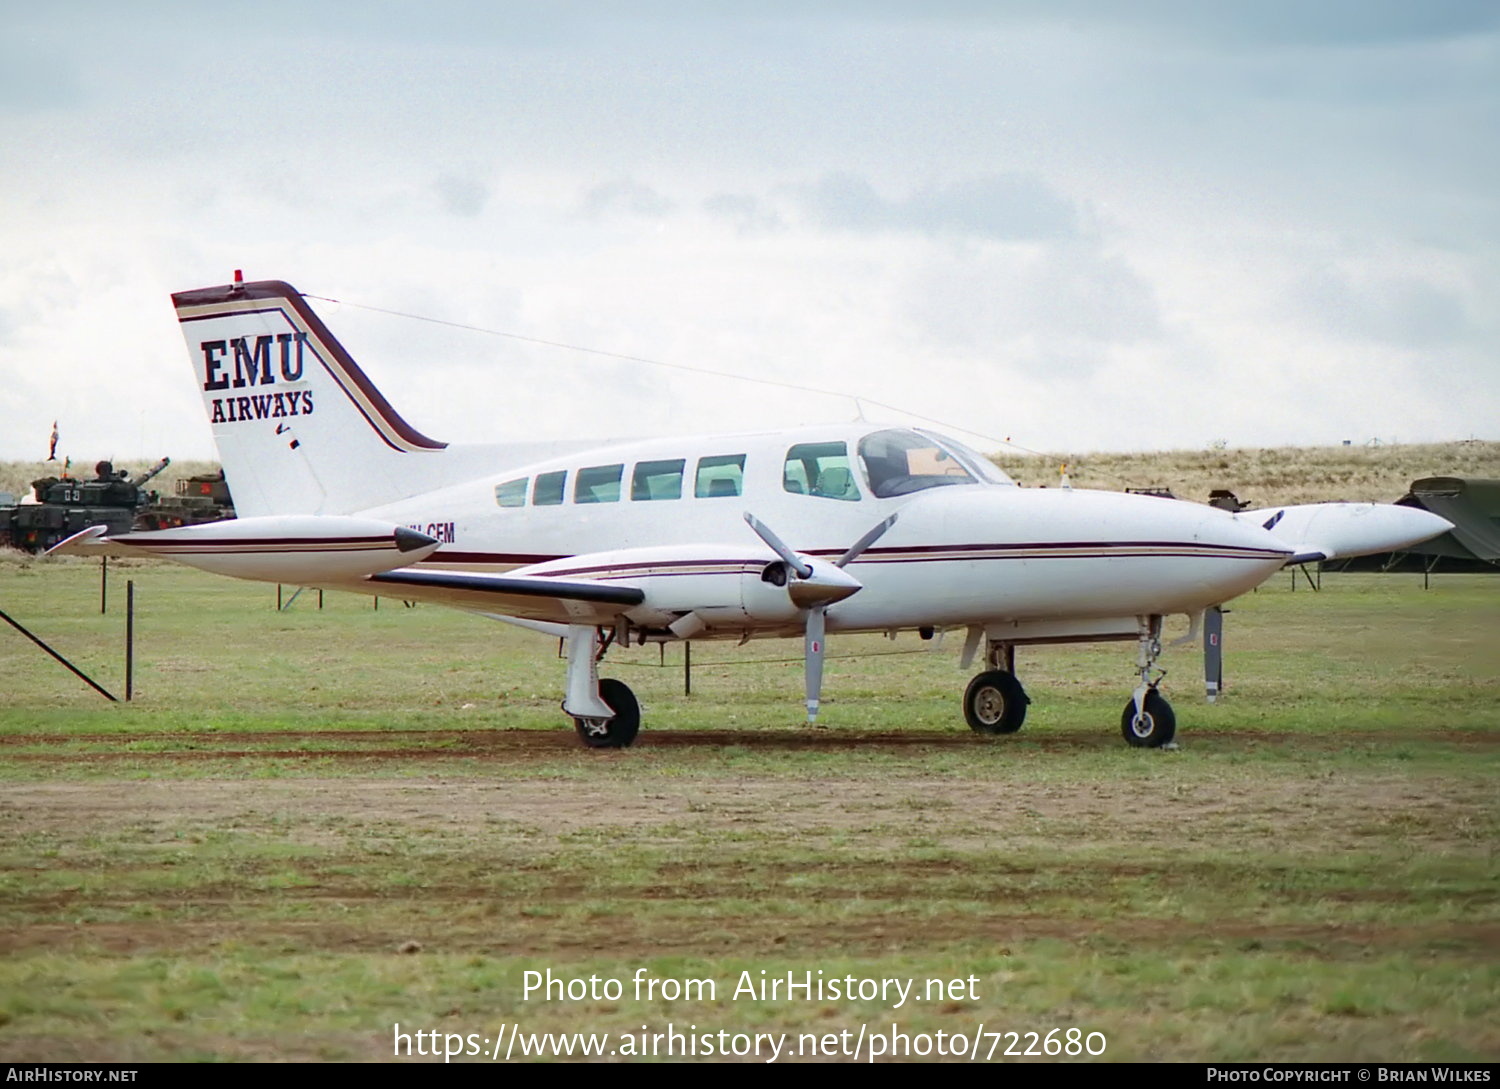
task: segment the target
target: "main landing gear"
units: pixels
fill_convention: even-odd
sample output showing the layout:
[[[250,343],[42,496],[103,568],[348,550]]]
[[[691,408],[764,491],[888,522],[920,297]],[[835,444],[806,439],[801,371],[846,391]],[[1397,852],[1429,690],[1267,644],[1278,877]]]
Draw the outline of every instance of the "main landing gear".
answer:
[[[1023,725],[1030,700],[1015,673],[1014,644],[987,639],[986,670],[971,679],[963,698],[964,718],[976,733],[994,735],[1015,733]],[[1161,653],[1162,616],[1144,616],[1138,618],[1138,684],[1120,719],[1124,740],[1133,747],[1158,748],[1169,746],[1174,739],[1176,724],[1172,707],[1157,689],[1166,672],[1155,665]],[[978,648],[979,630],[973,628],[963,663],[967,667]]]
[[[614,637],[612,633],[601,636],[600,629],[589,625],[570,625],[567,640],[567,694],[563,704],[564,712],[573,717],[580,740],[589,748],[621,748],[630,746],[638,734],[641,718],[639,703],[630,688],[622,682],[611,678],[598,678],[598,664]]]
[[[975,732],[986,734],[1009,734],[1019,730],[1024,721],[1030,700],[1014,673],[1014,645],[990,641],[987,652],[987,664],[991,667],[973,678],[965,691],[963,704],[966,721]]]

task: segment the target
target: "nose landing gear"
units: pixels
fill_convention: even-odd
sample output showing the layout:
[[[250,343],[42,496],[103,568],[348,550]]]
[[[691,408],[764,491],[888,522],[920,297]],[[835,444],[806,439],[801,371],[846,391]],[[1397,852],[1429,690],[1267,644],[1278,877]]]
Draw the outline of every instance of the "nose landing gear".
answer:
[[[1157,668],[1156,663],[1162,649],[1160,638],[1163,618],[1159,615],[1138,617],[1138,664],[1139,683],[1122,716],[1122,733],[1127,743],[1134,747],[1160,748],[1169,745],[1175,735],[1175,716],[1169,703],[1158,691],[1158,685],[1167,673]]]

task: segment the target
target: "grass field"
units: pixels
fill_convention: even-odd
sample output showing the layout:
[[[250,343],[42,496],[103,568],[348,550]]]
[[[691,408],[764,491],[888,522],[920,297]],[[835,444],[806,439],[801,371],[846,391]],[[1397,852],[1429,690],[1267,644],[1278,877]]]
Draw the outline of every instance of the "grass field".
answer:
[[[680,650],[635,649],[605,664],[640,693],[647,717],[634,749],[583,751],[557,708],[563,674],[554,642],[460,613],[333,595],[276,613],[274,589],[151,564],[112,566],[110,614],[100,616],[98,567],[78,561],[0,564],[0,607],[120,691],[125,577],[137,582],[136,702],[109,705],[7,627],[0,628],[6,695],[0,714],[0,1060],[390,1059],[396,1030],[506,1039],[507,1032],[607,1032],[616,1051],[643,1031],[838,1033],[1102,1033],[1105,1060],[1500,1060],[1500,578],[1454,576],[1325,575],[1321,594],[1282,578],[1231,606],[1226,638],[1227,698],[1206,706],[1194,651],[1166,658],[1182,748],[1174,752],[1130,750],[1118,734],[1134,650],[1127,645],[1023,651],[1018,667],[1035,701],[1019,735],[978,738],[961,724],[957,632],[935,651],[915,639],[835,638],[820,730],[800,725],[800,644],[694,645],[693,695],[683,696]],[[736,982],[822,971],[825,978],[944,980],[943,992],[893,1008],[893,998],[736,998]],[[621,998],[550,999],[523,991],[527,971],[622,982]],[[637,999],[631,983],[639,969],[658,981],[712,980],[715,994]]]

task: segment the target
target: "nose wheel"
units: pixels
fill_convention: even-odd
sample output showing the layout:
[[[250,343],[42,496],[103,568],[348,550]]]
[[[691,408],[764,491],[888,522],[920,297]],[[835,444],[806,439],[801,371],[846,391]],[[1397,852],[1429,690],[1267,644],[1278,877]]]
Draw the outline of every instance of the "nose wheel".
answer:
[[[1175,716],[1169,703],[1157,689],[1166,672],[1155,667],[1162,650],[1161,635],[1163,618],[1159,615],[1137,617],[1139,649],[1137,667],[1139,682],[1131,700],[1126,706],[1122,715],[1122,733],[1126,742],[1133,747],[1161,748],[1172,742],[1176,729]]]
[[[1134,747],[1159,748],[1169,743],[1175,735],[1175,715],[1169,703],[1153,686],[1146,693],[1139,710],[1134,697],[1128,702],[1122,715],[1122,732],[1126,742]]]

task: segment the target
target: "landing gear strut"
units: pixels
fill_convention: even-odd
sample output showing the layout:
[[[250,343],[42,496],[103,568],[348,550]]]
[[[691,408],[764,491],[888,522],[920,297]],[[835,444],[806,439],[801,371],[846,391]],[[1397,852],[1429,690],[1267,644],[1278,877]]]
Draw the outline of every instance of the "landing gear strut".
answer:
[[[567,640],[567,694],[563,704],[564,712],[573,717],[581,741],[589,748],[627,748],[636,738],[640,723],[639,704],[630,688],[622,682],[612,679],[599,680],[597,666],[614,637],[601,637],[601,630],[591,625],[570,625]]]
[[[1013,733],[1021,728],[1030,701],[1014,672],[1014,644],[991,641],[988,645],[986,657],[990,669],[975,676],[966,689],[963,700],[965,719],[975,732],[992,735]]]
[[[1175,734],[1175,716],[1169,703],[1157,690],[1166,672],[1155,667],[1162,648],[1160,638],[1163,618],[1158,615],[1138,617],[1139,633],[1138,671],[1139,682],[1131,700],[1122,712],[1122,733],[1127,743],[1135,747],[1159,748],[1170,744]]]

